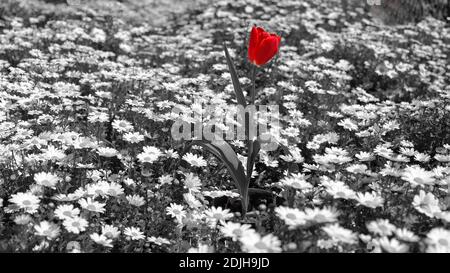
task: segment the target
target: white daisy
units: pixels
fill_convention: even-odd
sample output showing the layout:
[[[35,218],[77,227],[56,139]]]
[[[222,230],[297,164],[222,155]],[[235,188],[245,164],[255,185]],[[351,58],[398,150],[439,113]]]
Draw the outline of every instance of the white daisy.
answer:
[[[54,189],[59,180],[58,176],[54,175],[50,173],[40,172],[41,173],[36,173],[34,176],[34,181],[39,185],[46,187],[52,188]]]
[[[165,153],[165,155],[167,158],[171,158],[175,159],[179,158],[179,156],[178,152],[172,149],[168,149]]]
[[[124,231],[124,235],[128,236],[130,240],[140,240],[145,239],[144,233],[138,228],[136,227],[126,227]]]
[[[152,237],[148,237],[147,240],[149,242],[160,246],[164,244],[167,245],[171,244],[171,242],[167,239],[162,237],[158,237],[150,236]]]
[[[438,199],[431,193],[426,193],[422,190],[420,190],[419,195],[414,196],[413,202],[412,204],[415,208],[418,211],[428,216],[429,217],[434,217],[435,215],[436,214],[441,212]]]
[[[381,236],[390,236],[396,229],[397,228],[388,221],[390,220],[384,219],[379,219],[375,221],[372,221],[368,224],[367,225],[368,230],[373,233],[375,234],[379,234]]]
[[[379,145],[374,149],[374,153],[380,156],[387,158],[387,159],[391,158],[394,152],[390,148],[385,145]]]
[[[268,234],[263,237],[259,234],[255,232],[246,232],[245,235],[240,238],[242,245],[244,251],[250,253],[264,253],[281,252],[281,243],[279,239],[275,236],[271,234]]]
[[[57,161],[58,162],[63,160],[66,156],[64,150],[58,149],[55,147],[51,145],[50,144],[44,152],[43,151],[42,157],[47,160],[53,161]]]
[[[334,198],[339,199],[339,198],[346,199],[355,199],[356,197],[356,193],[347,185],[343,182],[339,181],[334,181],[324,176],[324,177],[321,178],[321,184],[325,186],[326,188],[326,192],[333,196]]]
[[[186,188],[191,192],[199,192],[201,187],[201,181],[197,176],[192,173],[189,173],[185,175],[184,186]]]
[[[17,215],[14,219],[14,222],[18,225],[25,225],[29,224],[32,220],[32,217],[30,215],[26,214],[19,214],[21,215]]]
[[[413,233],[405,228],[399,228],[395,230],[396,237],[401,240],[407,242],[415,242],[419,241],[420,238]]]
[[[139,207],[145,204],[145,199],[142,197],[136,194],[132,195],[127,195],[126,198],[130,204],[131,205],[138,207]]]
[[[383,206],[384,200],[384,199],[375,192],[370,193],[368,192],[364,193],[357,193],[357,197],[356,200],[358,201],[359,205],[362,205],[373,209],[379,207]]]
[[[303,174],[298,173],[300,174],[292,174],[289,176],[282,179],[279,183],[282,186],[286,186],[291,187],[298,190],[307,190],[312,188],[313,186],[305,180],[309,178]]]
[[[198,208],[202,206],[202,204],[193,194],[189,193],[185,193],[184,192],[183,197],[185,201],[188,205],[189,207],[194,208]]]
[[[325,207],[321,209],[320,208],[316,208],[310,209],[312,208],[306,208],[305,211],[305,216],[307,220],[316,223],[321,224],[319,223],[336,222],[339,214],[336,210],[332,208]]]
[[[175,218],[181,223],[183,218],[186,217],[186,211],[184,211],[184,209],[182,205],[174,204],[176,203],[171,203],[169,208],[168,206],[166,209],[167,214]]]
[[[205,216],[207,217],[207,221],[209,222],[211,226],[215,226],[216,225],[218,221],[224,221],[229,219],[233,217],[234,216],[232,212],[231,214],[229,209],[222,209],[222,207],[212,207],[205,211],[204,212]]]
[[[364,162],[367,161],[373,161],[375,158],[373,154],[368,152],[364,152],[362,151],[355,155],[355,158],[356,156],[359,160],[360,161]]]
[[[144,141],[144,136],[141,134],[137,132],[130,132],[123,135],[124,140],[130,143],[138,143]]]
[[[88,198],[82,199],[81,198],[78,202],[82,208],[88,210],[92,212],[103,213],[105,212],[105,208],[104,208],[106,204],[101,203],[96,201],[89,197]]]
[[[143,148],[143,152],[139,154],[138,155],[137,157],[141,163],[152,163],[156,161],[162,154],[162,152],[158,148],[151,146],[147,146]]]
[[[190,153],[186,153],[182,158],[184,160],[188,162],[191,166],[198,167],[203,167],[207,166],[207,163],[202,156],[198,156],[194,154]]]
[[[350,230],[344,228],[339,225],[340,224],[334,223],[336,224],[328,225],[322,228],[332,240],[333,241],[337,243],[341,243],[352,244],[356,242],[357,236],[357,235]]]
[[[404,253],[408,252],[409,248],[409,246],[405,244],[399,242],[397,239],[393,238],[389,240],[387,237],[382,237],[379,241],[380,246],[387,252],[390,253]]]
[[[101,229],[102,229],[102,235],[103,235],[111,239],[113,239],[117,238],[120,234],[121,233],[118,228],[112,225],[103,225]]]
[[[129,132],[133,130],[135,130],[134,129],[131,123],[126,120],[116,119],[112,122],[112,127],[119,132]]]
[[[303,212],[295,208],[292,208],[280,206],[280,207],[275,208],[275,211],[278,217],[284,221],[289,227],[290,229],[295,228],[301,225],[305,225],[307,220],[306,219],[306,214]]]
[[[431,158],[428,154],[427,154],[416,152],[414,155],[414,159],[417,161],[424,163],[428,162]]]
[[[90,235],[90,238],[96,243],[106,247],[113,247],[112,242],[112,240],[105,236],[106,235],[95,233],[94,233]]]
[[[117,197],[123,194],[124,194],[124,190],[122,186],[120,184],[113,182],[112,182],[108,184],[107,194],[112,197]]]
[[[429,185],[433,185],[435,182],[434,173],[431,171],[427,171],[422,168],[418,166],[409,166],[404,169],[404,170],[402,174],[402,179],[410,183],[413,187],[420,186]]]
[[[116,149],[108,147],[100,147],[98,148],[97,149],[97,153],[101,156],[109,158],[118,155],[118,151]]]
[[[41,221],[39,224],[34,226],[34,228],[36,232],[34,233],[38,236],[42,236],[45,237],[50,240],[54,239],[59,236],[60,232],[60,228],[56,224],[46,221]]]
[[[170,185],[174,180],[174,178],[172,176],[168,175],[162,175],[162,176],[158,178],[158,183],[159,181],[160,185],[164,185],[166,184]]]
[[[224,235],[226,237],[231,237],[233,241],[237,241],[241,236],[245,236],[246,232],[250,232],[251,230],[251,226],[247,224],[234,223],[230,221],[228,222],[222,222],[222,224],[220,228],[220,230]]]
[[[358,131],[358,126],[356,122],[350,119],[346,118],[347,119],[342,120],[337,124],[340,126],[341,126],[346,129],[350,131]]]
[[[88,221],[85,219],[81,217],[75,217],[73,218],[66,218],[63,222],[63,224],[67,231],[77,234],[78,234],[83,231],[85,231],[88,225]]]
[[[110,186],[109,183],[103,180],[101,180],[96,183],[90,184],[86,186],[86,190],[88,195],[90,195],[94,198],[98,196],[105,197],[109,196],[108,191],[110,190]]]
[[[78,217],[79,213],[80,215],[80,210],[77,208],[76,208],[71,204],[66,205],[62,204],[64,205],[60,205],[55,209],[55,213],[54,211],[56,217],[62,220],[64,220],[67,218],[71,218]]]
[[[426,252],[431,253],[450,253],[450,231],[442,228],[434,228],[427,235],[427,237],[426,241],[428,245]]]
[[[19,193],[11,195],[11,197],[9,200],[9,202],[16,204],[20,209],[24,209],[26,211],[24,212],[32,213],[36,212],[39,207],[40,199],[36,196],[29,192],[19,192]]]

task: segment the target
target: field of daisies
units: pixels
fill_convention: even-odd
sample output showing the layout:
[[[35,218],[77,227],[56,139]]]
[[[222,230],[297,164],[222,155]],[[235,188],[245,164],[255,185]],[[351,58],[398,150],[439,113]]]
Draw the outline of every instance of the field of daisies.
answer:
[[[371,12],[365,1],[350,1],[344,10],[341,0],[241,0],[201,1],[183,9],[158,11],[153,3],[138,7],[135,1],[83,1],[4,0],[0,8],[0,252],[227,252],[390,252],[450,252],[450,27],[448,21],[430,17],[403,24],[385,24]],[[248,213],[243,213],[240,195],[227,169],[216,156],[198,145],[187,151],[185,142],[172,139],[171,128],[177,116],[171,111],[176,107],[186,113],[194,113],[205,103],[220,112],[238,105],[223,48],[226,41],[245,96],[250,95],[252,64],[246,59],[249,34],[254,23],[282,37],[278,54],[256,74],[257,104],[279,106],[280,132],[277,150],[259,152],[250,181]],[[248,151],[243,141],[238,140],[229,142],[244,166]]]

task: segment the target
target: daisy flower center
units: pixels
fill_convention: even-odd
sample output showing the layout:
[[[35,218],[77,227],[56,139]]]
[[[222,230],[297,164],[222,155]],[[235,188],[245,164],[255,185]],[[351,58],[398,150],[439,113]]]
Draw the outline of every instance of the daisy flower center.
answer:
[[[221,213],[216,213],[212,216],[217,219],[221,219],[223,217]]]
[[[449,243],[446,239],[442,238],[438,240],[438,242],[440,245],[447,246],[449,245]]]
[[[88,210],[96,210],[96,206],[91,204],[86,207]]]
[[[383,226],[381,226],[379,227],[382,232],[384,233],[388,231],[387,227]]]
[[[314,217],[315,221],[320,222],[326,221],[328,219],[323,215],[319,214]]]
[[[237,236],[241,236],[242,234],[242,230],[238,229],[234,229],[232,233]]]
[[[261,242],[257,242],[255,245],[256,248],[261,249],[266,249],[267,247],[267,245],[263,242],[259,241]]]
[[[423,179],[419,177],[415,177],[414,180],[415,182],[419,184],[423,184],[424,182],[424,180]]]
[[[293,220],[297,219],[296,218],[296,215],[292,213],[288,213],[287,215],[286,213],[286,218]]]
[[[336,194],[336,196],[343,197],[347,196],[346,195],[343,191],[338,191]]]

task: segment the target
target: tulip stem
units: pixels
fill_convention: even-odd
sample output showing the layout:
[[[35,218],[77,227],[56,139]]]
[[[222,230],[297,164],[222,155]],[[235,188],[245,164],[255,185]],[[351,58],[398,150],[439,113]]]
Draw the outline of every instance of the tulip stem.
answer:
[[[255,102],[256,90],[255,78],[256,80],[256,73],[257,67],[255,66],[253,66],[252,71],[252,83],[251,100],[251,101],[252,106]]]

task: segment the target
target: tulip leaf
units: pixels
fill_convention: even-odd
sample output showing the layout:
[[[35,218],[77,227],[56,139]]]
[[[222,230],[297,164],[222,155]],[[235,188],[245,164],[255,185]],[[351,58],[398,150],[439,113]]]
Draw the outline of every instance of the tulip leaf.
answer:
[[[224,141],[215,141],[213,142],[205,140],[193,140],[190,144],[190,146],[197,145],[205,148],[223,162],[227,168],[233,180],[241,195],[243,206],[243,215],[245,215],[247,209],[248,203],[248,191],[249,181],[246,176],[244,168],[241,161],[238,158],[232,147],[228,143]]]
[[[247,166],[247,179],[250,180],[253,170],[256,158],[261,148],[261,144],[260,144],[259,140],[253,140],[249,141],[248,149]]]
[[[245,109],[246,105],[246,101],[237,75],[236,70],[232,61],[225,43],[223,45],[227,61],[231,76],[234,89],[238,103],[244,107]]]

